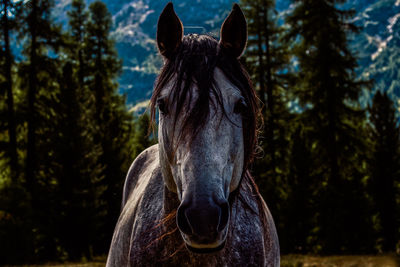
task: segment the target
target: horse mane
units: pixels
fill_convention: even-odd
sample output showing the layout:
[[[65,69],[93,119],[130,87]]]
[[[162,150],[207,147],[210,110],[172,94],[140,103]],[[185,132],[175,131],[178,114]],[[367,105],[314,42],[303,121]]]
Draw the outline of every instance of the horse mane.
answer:
[[[151,117],[153,122],[155,122],[157,102],[161,96],[161,91],[168,83],[172,82],[173,89],[165,99],[165,105],[168,110],[174,108],[174,114],[167,114],[173,116],[175,122],[173,127],[175,127],[178,118],[183,116],[183,121],[182,130],[178,138],[178,142],[184,138],[189,138],[190,143],[199,131],[205,125],[210,112],[209,107],[210,101],[215,108],[217,105],[226,117],[226,114],[221,93],[214,78],[214,71],[217,66],[232,84],[240,90],[248,108],[242,115],[243,119],[244,154],[245,158],[244,163],[244,175],[253,160],[257,146],[257,132],[260,115],[256,94],[254,90],[248,74],[237,58],[233,57],[230,53],[220,46],[217,40],[212,37],[207,35],[190,34],[183,37],[182,42],[173,55],[165,59],[165,63],[156,81],[152,97],[150,103]],[[193,84],[197,86],[197,91],[198,97],[194,98],[191,89]],[[184,110],[184,106],[191,107],[190,110]]]

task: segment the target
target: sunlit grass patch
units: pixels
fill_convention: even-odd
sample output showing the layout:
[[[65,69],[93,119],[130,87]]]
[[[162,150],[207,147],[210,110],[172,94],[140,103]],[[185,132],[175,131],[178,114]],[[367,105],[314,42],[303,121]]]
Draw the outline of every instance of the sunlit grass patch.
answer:
[[[285,255],[281,256],[281,267],[400,267],[400,257],[393,254],[381,255],[354,255],[322,256],[292,254],[290,255]],[[96,257],[92,262],[78,262],[56,263],[52,263],[32,265],[19,265],[15,267],[87,267],[105,267],[106,256],[101,257]],[[14,265],[3,266],[4,267],[14,267]]]
[[[48,263],[44,264],[28,265],[7,265],[2,267],[54,267],[100,267],[104,267],[106,262],[106,256],[100,256],[98,257],[94,257],[93,261],[87,262],[76,262],[56,263]]]
[[[396,267],[400,266],[400,257],[393,255],[390,254],[386,255],[356,255],[334,256],[322,256],[300,255],[283,255],[281,258],[281,267]]]

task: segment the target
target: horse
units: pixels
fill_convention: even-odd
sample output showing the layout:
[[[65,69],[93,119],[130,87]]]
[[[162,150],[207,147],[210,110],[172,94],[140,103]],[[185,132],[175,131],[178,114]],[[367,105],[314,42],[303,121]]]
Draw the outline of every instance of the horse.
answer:
[[[280,266],[279,242],[273,219],[248,169],[255,155],[257,144],[257,132],[259,117],[258,100],[247,73],[239,61],[247,42],[247,26],[245,15],[236,3],[221,27],[220,41],[207,35],[190,34],[184,36],[182,24],[171,2],[166,5],[158,19],[156,41],[158,49],[164,60],[164,64],[156,81],[150,103],[151,117],[154,122],[158,110],[158,143],[142,152],[133,162],[128,172],[123,191],[122,210],[114,231],[106,266]]]

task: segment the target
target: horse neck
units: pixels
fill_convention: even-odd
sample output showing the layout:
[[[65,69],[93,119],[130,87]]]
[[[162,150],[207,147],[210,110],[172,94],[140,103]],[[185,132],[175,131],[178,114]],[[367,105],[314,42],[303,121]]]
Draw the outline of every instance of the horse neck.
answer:
[[[179,248],[179,250],[183,248],[183,241],[179,231],[176,224],[176,212],[180,202],[178,198],[176,193],[172,192],[164,185],[163,196],[164,199],[163,204],[163,214],[161,215],[162,221],[162,232],[161,236],[166,235],[161,247],[168,250],[164,253],[170,253],[167,251],[171,248]]]
[[[180,202],[176,193],[172,192],[165,186],[164,185],[163,196],[163,216],[164,218],[169,215],[176,212],[177,209],[180,204]]]

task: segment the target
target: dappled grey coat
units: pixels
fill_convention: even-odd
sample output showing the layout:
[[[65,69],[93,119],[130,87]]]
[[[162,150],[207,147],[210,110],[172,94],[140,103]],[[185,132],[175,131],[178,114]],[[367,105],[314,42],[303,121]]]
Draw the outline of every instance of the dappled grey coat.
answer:
[[[230,227],[225,247],[219,252],[212,254],[195,254],[186,249],[180,233],[177,229],[174,215],[168,220],[168,215],[173,215],[179,205],[179,201],[175,193],[170,192],[165,186],[160,170],[158,150],[158,145],[154,145],[139,155],[130,168],[125,185],[123,197],[123,209],[115,230],[106,266],[157,266],[161,265],[168,266],[279,266],[279,250],[278,239],[272,218],[265,203],[260,196],[252,182],[246,178],[241,182],[240,189],[232,202]],[[259,220],[265,215],[265,222]],[[260,212],[264,213],[259,216]]]

